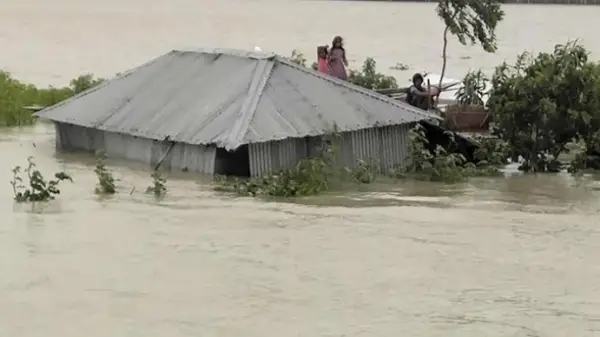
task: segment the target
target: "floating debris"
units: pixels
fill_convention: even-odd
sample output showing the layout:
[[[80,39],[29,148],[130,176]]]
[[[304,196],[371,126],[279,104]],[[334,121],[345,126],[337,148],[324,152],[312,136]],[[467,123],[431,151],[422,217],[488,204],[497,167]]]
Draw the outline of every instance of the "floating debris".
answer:
[[[407,65],[402,63],[396,63],[396,65],[390,67],[390,69],[395,70],[405,71],[410,69],[411,68]]]

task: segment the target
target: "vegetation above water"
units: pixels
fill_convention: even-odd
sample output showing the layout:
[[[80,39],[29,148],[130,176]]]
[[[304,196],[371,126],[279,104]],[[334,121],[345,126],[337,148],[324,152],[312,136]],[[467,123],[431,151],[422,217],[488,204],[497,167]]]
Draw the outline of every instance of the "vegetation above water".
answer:
[[[46,201],[54,199],[56,195],[60,194],[60,190],[57,188],[60,182],[67,180],[72,182],[72,178],[64,172],[59,172],[54,175],[55,179],[47,181],[39,170],[38,171],[32,156],[27,159],[28,165],[23,171],[19,165],[12,169],[13,177],[11,183],[15,201],[20,202],[27,202]],[[27,186],[21,176],[23,172],[27,178]]]
[[[374,160],[360,160],[352,167],[346,167],[340,164],[338,158],[338,146],[340,139],[340,134],[335,132],[328,135],[322,142],[320,154],[311,158],[300,160],[294,168],[259,177],[247,179],[220,177],[214,178],[218,185],[217,190],[236,193],[243,196],[293,197],[315,195],[337,188],[343,188],[353,184],[370,184],[382,178],[393,179],[401,179],[412,178],[422,180],[450,182],[464,181],[468,176],[494,176],[500,174],[499,167],[506,164],[507,153],[502,148],[495,139],[486,139],[475,153],[476,163],[468,163],[465,157],[458,153],[458,148],[451,145],[447,147],[438,146],[431,150],[423,127],[417,123],[410,133],[411,143],[408,167],[400,167],[390,172],[382,172],[379,163]]]
[[[447,62],[448,34],[453,34],[463,46],[469,44],[474,45],[479,44],[485,51],[491,53],[495,52],[497,48],[495,31],[498,24],[504,19],[504,12],[501,7],[502,1],[490,1],[476,0],[472,1],[454,0],[439,0],[436,7],[436,13],[442,20],[445,27],[442,34],[442,65],[438,87],[441,89],[446,70]]]
[[[0,126],[8,126],[29,125],[35,121],[32,112],[25,107],[32,106],[38,106],[45,107],[54,105],[75,95],[91,88],[101,83],[104,79],[97,79],[93,75],[89,74],[82,75],[70,81],[69,86],[58,88],[51,87],[47,88],[39,88],[31,84],[27,84],[14,79],[9,73],[0,71]]]
[[[410,178],[421,180],[444,182],[451,183],[463,181],[469,177],[480,176],[494,176],[501,175],[499,168],[507,164],[507,153],[503,149],[502,143],[492,138],[479,138],[480,147],[475,152],[473,161],[469,162],[459,151],[455,133],[447,132],[450,142],[446,147],[438,145],[432,149],[425,130],[421,124],[417,124],[410,132],[410,153],[407,167],[395,173],[397,178]]]
[[[573,147],[569,144],[577,143],[581,145],[573,160],[567,164],[569,171],[574,172],[587,169],[600,169],[600,63],[589,61],[589,52],[575,41],[556,46],[552,53],[541,53],[534,57],[526,53],[519,55],[513,66],[505,63],[497,67],[491,81],[492,85],[488,104],[496,124],[496,134],[508,144],[511,157],[515,160],[522,158],[520,169],[527,172],[558,172],[566,166],[559,159],[562,154],[569,153]]]
[[[96,166],[94,170],[95,174],[97,175],[98,183],[94,191],[98,194],[106,195],[115,194],[116,192],[115,180],[112,174],[112,172],[107,169],[106,164],[107,156],[104,151],[98,151],[96,154]]]
[[[167,190],[165,185],[166,183],[166,178],[164,178],[162,174],[157,167],[151,174],[152,181],[152,185],[147,188],[146,192],[149,193],[153,194],[154,196],[158,198],[162,197],[166,194]]]
[[[10,183],[12,185],[14,196],[14,200],[19,203],[30,202],[43,202],[53,200],[60,192],[58,187],[61,182],[67,180],[73,182],[72,177],[64,172],[54,173],[55,180],[46,180],[37,168],[32,156],[27,158],[28,165],[24,170],[19,166],[13,167],[13,177]],[[94,170],[99,181],[94,189],[95,194],[106,195],[114,195],[117,191],[116,184],[117,180],[113,177],[112,173],[106,166],[107,157],[105,152],[99,151],[96,156],[96,166]],[[151,174],[152,184],[146,189],[146,193],[151,194],[159,199],[166,195],[167,191],[166,184],[166,179],[157,167]],[[26,183],[21,174],[26,174]],[[132,188],[131,193],[136,190]]]

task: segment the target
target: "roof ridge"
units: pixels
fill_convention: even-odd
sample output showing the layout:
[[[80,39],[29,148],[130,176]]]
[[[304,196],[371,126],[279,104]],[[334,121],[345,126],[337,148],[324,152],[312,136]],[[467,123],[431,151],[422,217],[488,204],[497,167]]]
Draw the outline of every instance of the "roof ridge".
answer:
[[[276,61],[297,69],[302,71],[308,74],[347,88],[351,90],[368,96],[394,106],[404,108],[418,115],[425,116],[430,118],[441,119],[439,116],[414,107],[406,103],[399,102],[386,96],[364,88],[347,81],[336,78],[332,76],[326,75],[305,66],[299,65],[285,57],[278,55],[275,58]]]
[[[262,96],[267,83],[272,73],[274,63],[272,59],[258,59],[257,66],[248,91],[246,98],[242,104],[239,114],[240,116],[234,125],[224,145],[227,150],[231,150],[236,148],[241,144],[249,129],[250,123],[254,117],[260,100]]]

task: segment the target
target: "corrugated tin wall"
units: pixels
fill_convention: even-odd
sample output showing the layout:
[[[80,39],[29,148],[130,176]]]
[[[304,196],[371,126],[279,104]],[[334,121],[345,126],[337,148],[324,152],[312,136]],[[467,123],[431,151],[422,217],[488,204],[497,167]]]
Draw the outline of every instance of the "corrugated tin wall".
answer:
[[[276,172],[284,169],[293,168],[299,160],[308,157],[308,147],[306,138],[297,139],[297,138],[278,141],[250,144],[248,148],[249,152],[250,166],[250,171],[252,176],[260,176],[272,172]]]
[[[379,163],[383,172],[388,172],[394,168],[405,167],[408,163],[410,139],[409,138],[409,133],[414,124],[404,124],[402,125],[391,126],[380,128],[381,145]]]
[[[62,123],[55,123],[57,149],[70,151],[77,150],[84,150],[88,151],[105,150],[109,157],[136,161],[154,165],[164,158],[162,167],[166,169],[186,170],[206,174],[214,174],[216,150],[215,146],[205,146],[166,142],[103,131]]]
[[[335,138],[335,144],[339,164],[345,167],[353,168],[357,166],[359,160],[370,162],[375,161],[380,167],[383,172],[389,172],[396,167],[405,167],[409,153],[409,132],[412,124],[404,124],[342,133],[339,138]],[[316,154],[321,144],[320,136],[309,138],[297,138],[271,142],[253,144],[249,145],[250,171],[252,176],[258,176],[288,168],[293,168],[299,160]]]

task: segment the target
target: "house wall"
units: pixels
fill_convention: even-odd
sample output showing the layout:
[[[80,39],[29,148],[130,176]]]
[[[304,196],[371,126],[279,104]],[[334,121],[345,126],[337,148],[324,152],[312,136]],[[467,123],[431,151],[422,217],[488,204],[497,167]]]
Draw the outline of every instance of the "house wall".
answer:
[[[210,146],[194,145],[161,141],[109,132],[62,123],[55,123],[56,137],[56,146],[57,150],[72,151],[81,150],[94,152],[98,150],[105,150],[108,157],[135,161],[154,165],[164,158],[161,166],[165,169],[187,170],[193,172],[208,174],[214,174],[216,161],[216,147]]]
[[[339,140],[336,145],[338,160],[342,166],[352,168],[357,166],[359,160],[377,162],[383,172],[389,172],[394,168],[406,166],[409,153],[409,134],[412,124],[381,127],[341,133]],[[299,160],[318,154],[321,143],[321,137],[308,137],[304,138],[296,138],[270,142],[249,144],[250,170],[252,176],[258,176],[284,169],[293,168]]]

